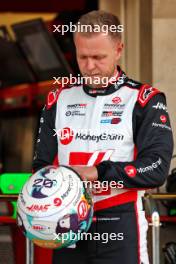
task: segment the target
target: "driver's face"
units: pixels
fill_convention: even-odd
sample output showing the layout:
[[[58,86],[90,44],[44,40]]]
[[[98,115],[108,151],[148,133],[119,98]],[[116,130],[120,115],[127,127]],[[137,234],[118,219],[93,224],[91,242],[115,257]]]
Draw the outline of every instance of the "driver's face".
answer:
[[[87,81],[87,84],[93,87],[102,87],[102,83],[100,80],[100,84],[97,84],[97,79],[101,80],[102,76],[103,77],[111,78],[114,74],[119,59],[123,48],[123,44],[118,39],[116,40],[112,39],[109,35],[102,34],[104,33],[93,34],[90,36],[86,36],[80,33],[76,33],[75,38],[75,43],[76,49],[77,59],[81,74],[85,77],[91,77],[91,82]]]

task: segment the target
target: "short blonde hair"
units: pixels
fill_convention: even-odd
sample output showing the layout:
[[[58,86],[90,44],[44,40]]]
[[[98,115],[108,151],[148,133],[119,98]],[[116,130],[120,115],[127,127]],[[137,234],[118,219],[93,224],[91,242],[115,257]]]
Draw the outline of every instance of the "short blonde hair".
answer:
[[[97,11],[92,11],[81,16],[77,23],[76,22],[77,30],[74,32],[76,33],[78,32],[85,35],[89,36],[93,34],[98,33],[93,29],[98,25],[101,29],[105,24],[108,28],[108,36],[109,34],[112,38],[121,40],[121,32],[120,32],[116,30],[115,32],[110,30],[111,26],[113,26],[117,28],[119,28],[119,26],[122,26],[118,17],[108,12],[107,12],[99,10]],[[78,26],[82,26],[82,29],[85,25],[86,31],[78,31]],[[104,31],[99,31],[102,32]]]

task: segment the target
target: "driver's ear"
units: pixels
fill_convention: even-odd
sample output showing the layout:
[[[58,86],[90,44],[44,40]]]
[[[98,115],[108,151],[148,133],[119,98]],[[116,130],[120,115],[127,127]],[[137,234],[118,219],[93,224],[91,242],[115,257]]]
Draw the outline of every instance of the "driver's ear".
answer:
[[[119,60],[122,54],[122,52],[124,47],[124,43],[120,41],[117,43],[116,51],[117,53],[117,60]]]

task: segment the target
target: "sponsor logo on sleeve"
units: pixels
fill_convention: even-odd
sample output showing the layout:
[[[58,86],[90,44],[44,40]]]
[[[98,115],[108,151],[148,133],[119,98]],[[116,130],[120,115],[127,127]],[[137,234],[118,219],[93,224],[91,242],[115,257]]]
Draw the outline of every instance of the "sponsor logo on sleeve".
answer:
[[[152,123],[152,127],[166,129],[170,131],[172,130],[170,126],[166,124],[168,120],[168,116],[166,115],[160,115],[159,120],[161,122],[154,122]]]
[[[162,123],[166,123],[167,121],[167,117],[165,115],[161,115],[160,118],[160,119]]]
[[[150,171],[152,171],[160,166],[162,162],[161,158],[159,158],[155,163],[154,161],[151,165],[144,167],[142,167],[137,169],[138,173],[144,173]]]
[[[152,123],[152,127],[160,128],[169,130],[170,132],[172,130],[171,127],[170,127],[165,124],[161,124],[154,122]]]
[[[160,128],[169,130],[170,132],[172,130],[170,126],[166,125],[167,120],[167,116],[163,115],[160,116],[160,121],[161,123],[154,122],[152,123],[152,127]]]
[[[136,176],[137,172],[137,170],[133,165],[129,165],[124,168],[124,169],[127,175],[132,178]]]
[[[155,163],[154,161],[151,165],[144,167],[136,168],[135,166],[131,165],[126,166],[124,169],[126,173],[129,177],[133,177],[132,178],[136,176],[138,172],[139,173],[141,174],[143,173],[150,172],[156,169],[160,166],[162,162],[161,158],[159,158]]]

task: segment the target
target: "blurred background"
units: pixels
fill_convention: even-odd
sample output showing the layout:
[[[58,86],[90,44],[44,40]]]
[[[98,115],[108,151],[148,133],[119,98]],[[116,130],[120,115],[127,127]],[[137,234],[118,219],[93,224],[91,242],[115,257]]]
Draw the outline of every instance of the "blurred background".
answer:
[[[17,173],[31,173],[31,168],[34,148],[41,110],[44,105],[47,93],[59,85],[53,83],[53,76],[67,76],[71,73],[76,76],[79,72],[75,56],[75,49],[71,33],[62,35],[54,31],[53,25],[62,25],[76,22],[81,15],[92,10],[103,10],[111,12],[118,16],[124,26],[123,40],[125,45],[124,52],[120,64],[123,69],[131,78],[151,84],[166,93],[168,107],[174,132],[174,140],[176,136],[175,122],[176,104],[176,91],[175,87],[176,79],[176,51],[175,47],[176,33],[176,0],[88,0],[66,1],[52,0],[25,0],[8,0],[0,2],[0,174],[0,193],[15,193],[15,184],[12,174],[16,173],[16,183],[19,179]],[[25,239],[16,228],[14,219],[6,218],[7,214],[12,213],[14,206],[0,201],[0,264],[25,264]],[[162,247],[168,242],[176,240],[176,212],[172,216],[172,220],[163,221],[161,229],[161,249],[160,263],[165,263]],[[35,252],[35,263],[39,264],[44,261],[49,264],[51,263],[51,254],[50,250],[45,250],[45,261],[39,248]],[[170,214],[163,204],[159,204],[160,212],[170,218]],[[176,167],[176,159],[173,159],[170,171]],[[151,255],[151,236],[148,241]],[[164,185],[159,191],[165,191]],[[6,173],[9,173],[8,179]]]

